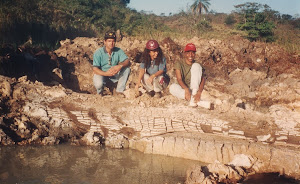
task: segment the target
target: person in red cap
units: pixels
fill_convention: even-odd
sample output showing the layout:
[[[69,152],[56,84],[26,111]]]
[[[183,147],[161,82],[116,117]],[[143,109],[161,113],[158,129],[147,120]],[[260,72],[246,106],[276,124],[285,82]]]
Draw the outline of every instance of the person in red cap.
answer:
[[[140,95],[139,88],[142,84],[145,89],[152,95],[151,93],[154,92],[154,97],[161,97],[161,91],[166,88],[169,82],[169,78],[166,73],[167,72],[166,65],[166,60],[160,47],[157,41],[155,40],[149,40],[146,44],[146,48],[145,48],[141,58],[143,60],[141,61],[140,66],[138,78],[135,89],[137,98]]]
[[[201,94],[204,88],[205,79],[203,76],[203,69],[199,63],[195,61],[196,52],[196,48],[194,44],[193,43],[189,43],[185,46],[184,51],[184,61],[178,62],[175,63],[174,67],[177,80],[178,84],[175,83],[171,85],[169,90],[172,95],[177,97],[181,99],[185,99],[188,101],[190,101],[189,105],[194,107],[199,106],[210,108],[210,102],[201,100]]]

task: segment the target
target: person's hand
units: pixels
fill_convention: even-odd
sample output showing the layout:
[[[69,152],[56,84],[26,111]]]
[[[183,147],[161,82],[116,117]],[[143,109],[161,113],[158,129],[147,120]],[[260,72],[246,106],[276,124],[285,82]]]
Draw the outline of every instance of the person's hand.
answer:
[[[201,93],[196,93],[196,95],[194,95],[194,99],[196,103],[200,101],[201,97]]]
[[[107,72],[106,70],[106,75],[104,75],[110,77],[115,75],[116,74],[115,69],[114,71],[111,67]]]
[[[153,81],[155,77],[156,76],[152,75],[147,79],[147,83],[149,84],[153,84]]]
[[[191,97],[191,93],[189,89],[187,87],[185,90],[185,99],[188,101],[190,101]]]
[[[140,84],[136,84],[135,89],[135,96],[136,98],[140,96],[140,93],[139,88]]]
[[[111,68],[116,75],[122,68],[122,65],[116,65],[112,67]]]
[[[112,67],[107,71],[107,76],[114,76],[115,75],[121,70],[122,66],[123,65],[116,65]]]

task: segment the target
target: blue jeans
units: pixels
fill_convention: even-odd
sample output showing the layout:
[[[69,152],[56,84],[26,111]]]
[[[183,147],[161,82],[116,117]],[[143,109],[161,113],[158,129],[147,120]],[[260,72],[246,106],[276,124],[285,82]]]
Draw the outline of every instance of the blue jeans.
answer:
[[[124,67],[126,68],[122,68],[116,75],[110,77],[98,75],[94,74],[93,78],[93,82],[98,94],[99,94],[103,91],[103,87],[106,83],[107,80],[111,80],[114,83],[118,82],[116,90],[116,92],[123,92],[125,89],[129,74],[130,74],[130,68],[128,67]]]

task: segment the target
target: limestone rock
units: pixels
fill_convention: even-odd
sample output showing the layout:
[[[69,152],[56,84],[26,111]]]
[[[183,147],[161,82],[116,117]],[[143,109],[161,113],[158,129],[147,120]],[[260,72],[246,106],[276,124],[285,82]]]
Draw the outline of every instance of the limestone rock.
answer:
[[[11,94],[11,87],[10,83],[6,80],[5,80],[1,83],[0,88],[0,95],[1,93],[3,97],[9,97]]]
[[[0,141],[1,145],[10,145],[15,144],[9,136],[5,134],[5,133],[1,128],[0,131]]]
[[[225,165],[218,162],[215,162],[215,163],[200,167],[201,166],[195,166],[190,170],[187,171],[187,175],[186,184],[190,184],[215,183],[236,183],[242,181],[247,175],[247,174],[244,170],[244,169],[238,166],[234,167],[229,165]]]
[[[124,135],[119,134],[117,135],[110,135],[110,136],[106,138],[105,143],[106,146],[114,148],[127,148],[129,147],[129,143],[128,139],[123,136]]]
[[[54,137],[52,136],[48,136],[50,137],[46,137],[42,140],[42,144],[45,145],[53,145],[58,143],[60,141],[58,140]]]
[[[52,88],[50,89],[45,91],[44,94],[50,96],[54,98],[58,98],[63,97],[67,95],[65,91],[62,89],[58,89]]]
[[[101,144],[101,140],[102,138],[101,134],[93,131],[90,131],[86,133],[81,139],[82,142],[83,140],[83,144],[88,145],[99,145]]]
[[[246,169],[250,169],[253,165],[256,159],[251,156],[250,156],[243,154],[239,154],[235,155],[233,159],[229,164],[230,165],[232,165],[242,167]]]

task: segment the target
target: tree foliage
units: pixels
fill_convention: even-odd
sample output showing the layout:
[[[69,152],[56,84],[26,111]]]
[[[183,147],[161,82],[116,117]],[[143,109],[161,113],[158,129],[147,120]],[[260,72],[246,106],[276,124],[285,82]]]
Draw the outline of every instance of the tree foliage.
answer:
[[[206,12],[208,12],[208,9],[210,5],[210,0],[195,0],[195,1],[191,6],[191,10],[194,14],[199,15],[203,14],[204,10]]]
[[[232,25],[236,23],[236,21],[234,15],[230,14],[231,15],[227,15],[224,22],[226,25]]]
[[[292,20],[291,23],[296,29],[300,29],[300,18],[299,18]]]
[[[115,30],[119,29],[129,34],[133,34],[137,26],[141,19],[141,15],[125,7],[131,0],[46,0],[2,0],[0,3],[0,43],[14,43],[18,45],[25,42],[31,37],[34,43],[38,43],[44,45],[54,45],[59,42],[59,40],[67,38],[73,38],[77,36],[96,36],[108,30]]]
[[[237,28],[239,29],[247,32],[247,38],[252,41],[258,41],[256,40],[271,42],[275,40],[273,30],[275,28],[275,24],[270,20],[275,20],[278,12],[271,10],[269,6],[256,3],[246,2],[248,3],[243,4],[235,5],[236,11],[240,16],[240,20],[238,24],[237,23]]]

